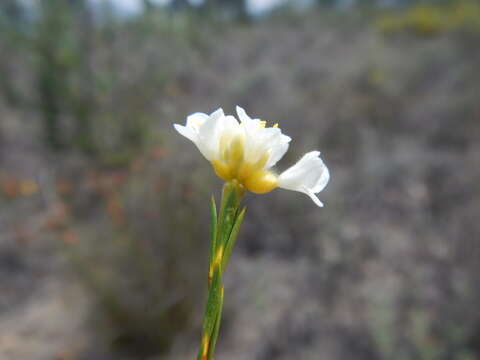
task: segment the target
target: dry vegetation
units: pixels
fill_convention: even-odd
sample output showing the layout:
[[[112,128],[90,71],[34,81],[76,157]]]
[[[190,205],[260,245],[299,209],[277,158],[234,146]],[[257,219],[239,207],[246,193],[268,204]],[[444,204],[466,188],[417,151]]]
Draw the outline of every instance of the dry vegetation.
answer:
[[[220,183],[192,145],[174,133],[171,126],[193,111],[209,112],[220,106],[231,113],[236,103],[269,122],[277,122],[294,140],[282,168],[310,149],[319,148],[332,173],[331,183],[321,196],[327,207],[319,210],[303,195],[280,191],[246,198],[247,214],[226,278],[226,311],[217,353],[218,359],[309,359],[473,360],[480,357],[480,222],[480,108],[480,34],[470,28],[455,28],[424,38],[408,32],[386,36],[369,19],[345,14],[297,16],[284,14],[254,25],[207,23],[189,17],[158,14],[123,23],[92,27],[92,36],[82,43],[74,33],[57,33],[64,25],[53,25],[59,41],[43,44],[41,36],[16,41],[0,33],[0,69],[4,81],[0,106],[0,358],[6,360],[89,359],[192,359],[197,345],[204,295],[208,240],[208,200],[211,192],[219,193]],[[51,128],[52,103],[56,125]],[[49,47],[44,54],[38,44]]]

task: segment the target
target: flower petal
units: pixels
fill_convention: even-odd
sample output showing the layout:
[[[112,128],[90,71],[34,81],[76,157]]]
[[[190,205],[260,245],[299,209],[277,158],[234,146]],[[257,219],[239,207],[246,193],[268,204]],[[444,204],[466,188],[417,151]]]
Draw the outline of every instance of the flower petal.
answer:
[[[222,124],[221,135],[222,135],[226,134],[231,136],[236,135],[240,135],[244,136],[244,133],[238,121],[235,117],[231,115],[228,115],[224,117]]]
[[[260,119],[253,119],[248,116],[244,109],[239,106],[236,107],[237,114],[245,130],[246,142],[246,158],[253,163],[257,161],[265,152],[269,152],[269,158],[264,167],[268,169],[275,165],[284,155],[288,149],[291,138],[283,134],[279,128],[273,127],[265,127],[262,123]]]
[[[174,128],[182,135],[194,142],[197,147],[204,157],[209,161],[215,158],[217,152],[220,133],[220,129],[222,125],[222,120],[225,116],[223,110],[220,108],[209,115],[199,113],[195,113],[187,117],[187,125],[183,126],[178,124],[174,124]]]
[[[193,142],[196,143],[198,136],[198,135],[195,131],[188,127],[187,126],[183,126],[178,124],[174,124],[174,127],[179,133]]]
[[[223,110],[219,108],[210,115],[203,124],[199,127],[198,132],[198,141],[196,144],[198,148],[202,154],[206,159],[210,161],[215,159],[218,149],[219,138],[221,135],[222,120],[225,118]]]
[[[197,112],[190,115],[187,118],[186,126],[198,132],[198,129],[206,122],[209,117],[210,116],[204,113]]]
[[[307,194],[317,206],[322,207],[324,207],[324,205],[315,194],[314,192],[309,189],[305,188],[303,192]]]
[[[241,123],[247,123],[252,120],[246,113],[246,112],[244,109],[237,105],[236,107],[236,111],[239,119]]]
[[[287,151],[289,147],[289,143],[292,139],[290,137],[280,133],[275,137],[276,138],[271,140],[270,146],[270,156],[268,161],[265,167],[269,168],[273,166],[284,156]]]
[[[278,182],[279,187],[290,190],[304,193],[311,197],[317,206],[323,206],[323,205],[315,194],[324,189],[328,182],[330,177],[328,169],[321,159],[319,151],[313,151],[306,154],[294,165],[279,175]]]

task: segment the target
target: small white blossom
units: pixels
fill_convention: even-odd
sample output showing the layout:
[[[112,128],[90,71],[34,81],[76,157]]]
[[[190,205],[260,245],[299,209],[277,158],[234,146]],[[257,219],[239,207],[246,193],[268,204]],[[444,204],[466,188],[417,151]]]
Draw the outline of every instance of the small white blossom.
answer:
[[[272,127],[267,127],[265,121],[250,118],[243,109],[237,106],[237,113],[239,121],[233,116],[224,114],[221,108],[209,115],[202,113],[195,113],[187,117],[186,126],[174,124],[176,130],[194,143],[205,158],[210,161],[217,175],[226,181],[236,180],[249,190],[255,193],[266,193],[277,187],[305,193],[319,206],[324,206],[315,194],[324,189],[329,180],[329,170],[320,158],[320,152],[314,151],[307,153],[294,165],[279,175],[270,169],[284,156],[288,148],[291,138],[282,133],[276,124]]]

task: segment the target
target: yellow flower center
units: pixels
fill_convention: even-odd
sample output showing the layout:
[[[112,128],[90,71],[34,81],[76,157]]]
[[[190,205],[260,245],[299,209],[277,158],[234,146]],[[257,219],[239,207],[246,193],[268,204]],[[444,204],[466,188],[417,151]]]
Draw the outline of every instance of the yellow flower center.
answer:
[[[220,140],[220,156],[218,160],[213,160],[212,164],[216,174],[221,178],[226,181],[236,180],[243,185],[250,191],[256,193],[265,193],[274,189],[277,185],[277,177],[271,172],[263,168],[268,160],[270,155],[267,151],[259,157],[255,162],[246,161],[245,156],[244,138],[239,135],[224,134]]]

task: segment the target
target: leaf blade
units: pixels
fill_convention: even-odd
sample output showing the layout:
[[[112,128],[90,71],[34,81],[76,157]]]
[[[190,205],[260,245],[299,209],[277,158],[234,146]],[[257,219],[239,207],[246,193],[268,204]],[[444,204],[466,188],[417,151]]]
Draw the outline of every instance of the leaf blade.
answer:
[[[229,236],[225,246],[225,249],[222,261],[222,274],[225,270],[237,239],[244,217],[246,210],[245,206],[236,217]]]

